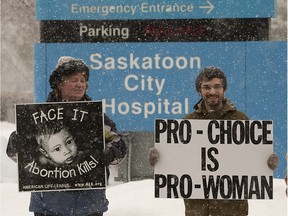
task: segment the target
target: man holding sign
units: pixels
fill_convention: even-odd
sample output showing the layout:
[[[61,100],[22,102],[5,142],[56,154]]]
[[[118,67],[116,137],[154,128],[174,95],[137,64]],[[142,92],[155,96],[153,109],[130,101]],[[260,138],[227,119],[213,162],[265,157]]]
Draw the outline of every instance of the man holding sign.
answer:
[[[194,107],[195,111],[187,116],[183,119],[220,120],[246,120],[247,126],[249,121],[247,116],[236,108],[231,101],[224,97],[224,94],[227,88],[227,80],[223,71],[216,67],[211,66],[203,69],[199,74],[195,81],[197,91],[201,97],[201,99]],[[189,199],[184,197],[185,211],[185,216],[207,216],[211,215],[214,216],[229,215],[244,216],[248,215],[248,200],[208,199]],[[158,162],[160,155],[157,148],[151,148],[149,154],[149,160],[151,165],[153,166]],[[272,154],[267,161],[269,168],[273,170],[278,166],[278,158],[276,154]],[[213,162],[213,156],[209,159]],[[183,181],[189,182],[189,180],[185,179]],[[210,125],[214,125],[212,120]],[[157,144],[157,134],[155,139]],[[215,163],[218,161],[214,157]],[[203,160],[202,162],[202,171],[203,169]],[[218,124],[216,120],[214,124]],[[157,126],[157,120],[156,122],[156,128]],[[200,184],[198,187],[202,187]],[[209,130],[208,135],[209,137]]]

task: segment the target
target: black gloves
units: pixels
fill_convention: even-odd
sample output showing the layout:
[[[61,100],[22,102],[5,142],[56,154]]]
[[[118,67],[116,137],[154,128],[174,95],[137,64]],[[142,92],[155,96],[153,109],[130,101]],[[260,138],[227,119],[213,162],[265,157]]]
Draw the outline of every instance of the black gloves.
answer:
[[[12,132],[9,138],[9,140],[7,146],[6,153],[13,161],[17,162],[17,157],[19,145],[24,142],[25,142],[25,138],[20,136],[16,134],[16,131]]]
[[[105,167],[106,165],[106,167],[110,165],[110,163],[114,160],[114,156],[112,148],[108,148],[104,150],[103,150],[100,160]]]

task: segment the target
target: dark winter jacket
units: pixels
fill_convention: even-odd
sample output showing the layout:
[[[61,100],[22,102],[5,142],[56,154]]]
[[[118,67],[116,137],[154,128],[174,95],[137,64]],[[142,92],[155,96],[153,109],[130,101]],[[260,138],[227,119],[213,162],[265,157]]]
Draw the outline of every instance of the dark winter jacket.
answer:
[[[85,216],[90,215],[94,213],[100,213],[104,212],[108,210],[108,201],[106,197],[105,189],[95,189],[91,190],[82,190],[60,191],[38,192],[32,192],[31,197],[29,211],[37,213],[41,213],[50,215],[65,216]],[[115,164],[126,156],[126,144],[118,133],[114,122],[105,115],[104,114],[105,134],[106,145],[109,141],[109,151],[108,162]],[[18,140],[20,139],[14,131],[10,136],[7,148],[7,154],[11,159],[15,160],[17,157],[17,146],[19,142],[25,142],[25,139]],[[59,101],[53,94],[49,94],[47,102],[57,102]],[[91,100],[86,94],[81,101],[89,101]]]
[[[215,216],[229,215],[238,216],[244,216],[248,215],[248,200],[212,200],[190,199],[184,199],[185,207],[185,216],[195,215],[208,216],[208,215]],[[237,109],[230,100],[226,99],[223,102],[223,106],[221,110],[209,112],[205,107],[203,100],[200,100],[194,107],[195,111],[192,113],[184,117],[186,119],[208,119],[223,120],[221,119],[228,120],[248,120],[248,117],[242,112]]]
[[[228,120],[248,120],[248,118],[243,112],[239,111],[231,101],[227,99],[226,98],[223,102],[222,109],[218,111],[208,111],[205,107],[203,100],[200,100],[194,107],[195,111],[192,113],[184,117],[186,119],[203,119]]]

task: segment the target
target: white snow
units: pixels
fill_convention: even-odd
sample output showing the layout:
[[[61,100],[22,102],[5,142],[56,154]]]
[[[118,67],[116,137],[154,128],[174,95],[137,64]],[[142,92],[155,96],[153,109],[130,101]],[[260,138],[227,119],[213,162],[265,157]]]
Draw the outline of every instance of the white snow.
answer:
[[[108,212],[105,213],[104,216],[184,216],[184,205],[182,199],[160,199],[154,198],[154,184],[152,179],[150,179],[139,181],[134,181],[126,183],[113,181],[113,175],[118,172],[115,172],[115,166],[111,173],[111,179],[107,188],[107,197],[110,203]],[[1,182],[0,186],[1,192],[1,216],[34,216],[28,210],[30,196],[30,192],[18,192],[17,183],[17,167],[15,163],[6,156],[6,147],[9,136],[14,129],[15,131],[15,125],[7,122],[1,122]],[[249,200],[249,216],[287,216],[287,208],[288,200],[285,193],[286,185],[283,179],[274,179],[274,200]]]

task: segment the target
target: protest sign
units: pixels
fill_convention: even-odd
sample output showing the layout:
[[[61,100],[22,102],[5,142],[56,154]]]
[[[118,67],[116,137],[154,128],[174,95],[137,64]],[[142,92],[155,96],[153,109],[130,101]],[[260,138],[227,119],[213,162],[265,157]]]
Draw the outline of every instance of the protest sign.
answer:
[[[22,142],[19,147],[18,156],[19,191],[42,191],[55,190],[82,189],[103,188],[106,186],[105,173],[105,168],[100,161],[101,155],[104,148],[102,102],[88,102],[66,103],[25,104],[16,105],[16,123],[17,135],[21,138]]]
[[[157,119],[155,122],[155,146],[160,153],[160,158],[155,167],[155,198],[162,198],[212,199],[273,199],[273,171],[268,168],[267,163],[267,159],[273,152],[273,121],[245,120],[189,120]]]

